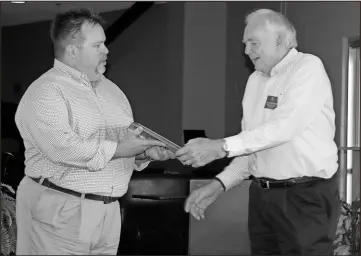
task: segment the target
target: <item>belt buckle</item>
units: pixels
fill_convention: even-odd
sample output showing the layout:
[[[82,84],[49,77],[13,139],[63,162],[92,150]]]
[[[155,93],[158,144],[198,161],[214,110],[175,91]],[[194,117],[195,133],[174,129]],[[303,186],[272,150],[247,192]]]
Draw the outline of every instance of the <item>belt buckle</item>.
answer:
[[[109,196],[104,196],[103,199],[103,203],[105,204],[109,204],[113,202],[111,197]]]
[[[270,189],[269,182],[268,180],[260,179],[260,187],[263,189]]]
[[[266,189],[267,189],[271,188],[269,186],[269,181],[267,179],[266,184]]]

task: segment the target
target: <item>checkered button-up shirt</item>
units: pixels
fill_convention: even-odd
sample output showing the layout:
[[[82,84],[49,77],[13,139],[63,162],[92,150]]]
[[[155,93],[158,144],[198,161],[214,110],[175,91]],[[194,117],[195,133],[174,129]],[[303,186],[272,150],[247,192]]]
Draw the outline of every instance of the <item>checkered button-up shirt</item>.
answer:
[[[133,169],[140,170],[146,167],[147,163],[140,166],[135,165],[135,158],[120,158],[111,160],[116,150],[118,142],[125,134],[129,125],[133,120],[132,110],[128,100],[122,91],[113,83],[104,77],[94,86],[92,87],[86,75],[55,59],[53,67],[31,84],[20,101],[15,117],[16,124],[24,141],[25,149],[25,174],[31,177],[46,177],[52,182],[59,186],[83,193],[91,193],[114,196],[121,196],[127,191],[128,185]]]

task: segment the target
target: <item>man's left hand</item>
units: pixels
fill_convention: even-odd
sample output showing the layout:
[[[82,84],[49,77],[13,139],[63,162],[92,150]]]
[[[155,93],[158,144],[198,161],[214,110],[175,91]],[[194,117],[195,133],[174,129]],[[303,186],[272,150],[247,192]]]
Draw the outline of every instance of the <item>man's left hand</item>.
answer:
[[[154,160],[159,161],[164,161],[170,159],[174,159],[175,157],[174,153],[173,153],[169,150],[163,147],[156,146],[148,148],[145,152],[145,155]]]
[[[193,167],[200,167],[205,165],[217,159],[222,158],[226,156],[226,152],[222,149],[224,141],[220,139],[216,140],[213,140],[205,138],[197,138],[195,139],[189,140],[187,144],[182,148],[178,150],[175,154],[182,163],[186,165],[190,165]]]

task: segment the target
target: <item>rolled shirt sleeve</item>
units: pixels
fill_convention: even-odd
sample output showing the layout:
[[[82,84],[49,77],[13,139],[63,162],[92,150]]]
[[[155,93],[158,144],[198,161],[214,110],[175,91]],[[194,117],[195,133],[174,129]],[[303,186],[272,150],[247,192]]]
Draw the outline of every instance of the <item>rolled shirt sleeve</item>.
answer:
[[[135,161],[133,168],[135,171],[141,171],[147,167],[149,165],[150,161],[144,161],[146,162],[142,162],[142,163],[138,165]]]
[[[247,179],[250,175],[250,173],[248,167],[248,156],[239,156],[234,158],[228,166],[220,173],[215,177],[217,177],[222,181],[226,188],[226,190],[228,190],[235,186],[239,184],[245,179]]]
[[[83,138],[79,136],[72,129],[69,123],[69,118],[68,109],[60,91],[56,89],[56,85],[49,83],[43,83],[27,102],[20,107],[26,108],[26,111],[21,111],[21,116],[17,116],[16,121],[19,128],[23,130],[24,134],[27,134],[27,139],[47,158],[58,165],[72,167],[85,168],[91,171],[98,171],[105,167],[114,155],[118,144],[116,141],[105,140],[101,140],[97,133],[89,138]]]

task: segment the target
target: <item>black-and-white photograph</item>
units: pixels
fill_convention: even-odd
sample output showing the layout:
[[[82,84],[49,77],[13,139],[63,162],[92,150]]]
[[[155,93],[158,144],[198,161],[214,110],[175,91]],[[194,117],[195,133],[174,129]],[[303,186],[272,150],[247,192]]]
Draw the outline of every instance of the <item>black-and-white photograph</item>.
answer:
[[[0,1],[1,163],[1,255],[238,255],[298,255],[302,256],[359,255],[360,248],[360,1],[19,1]]]

